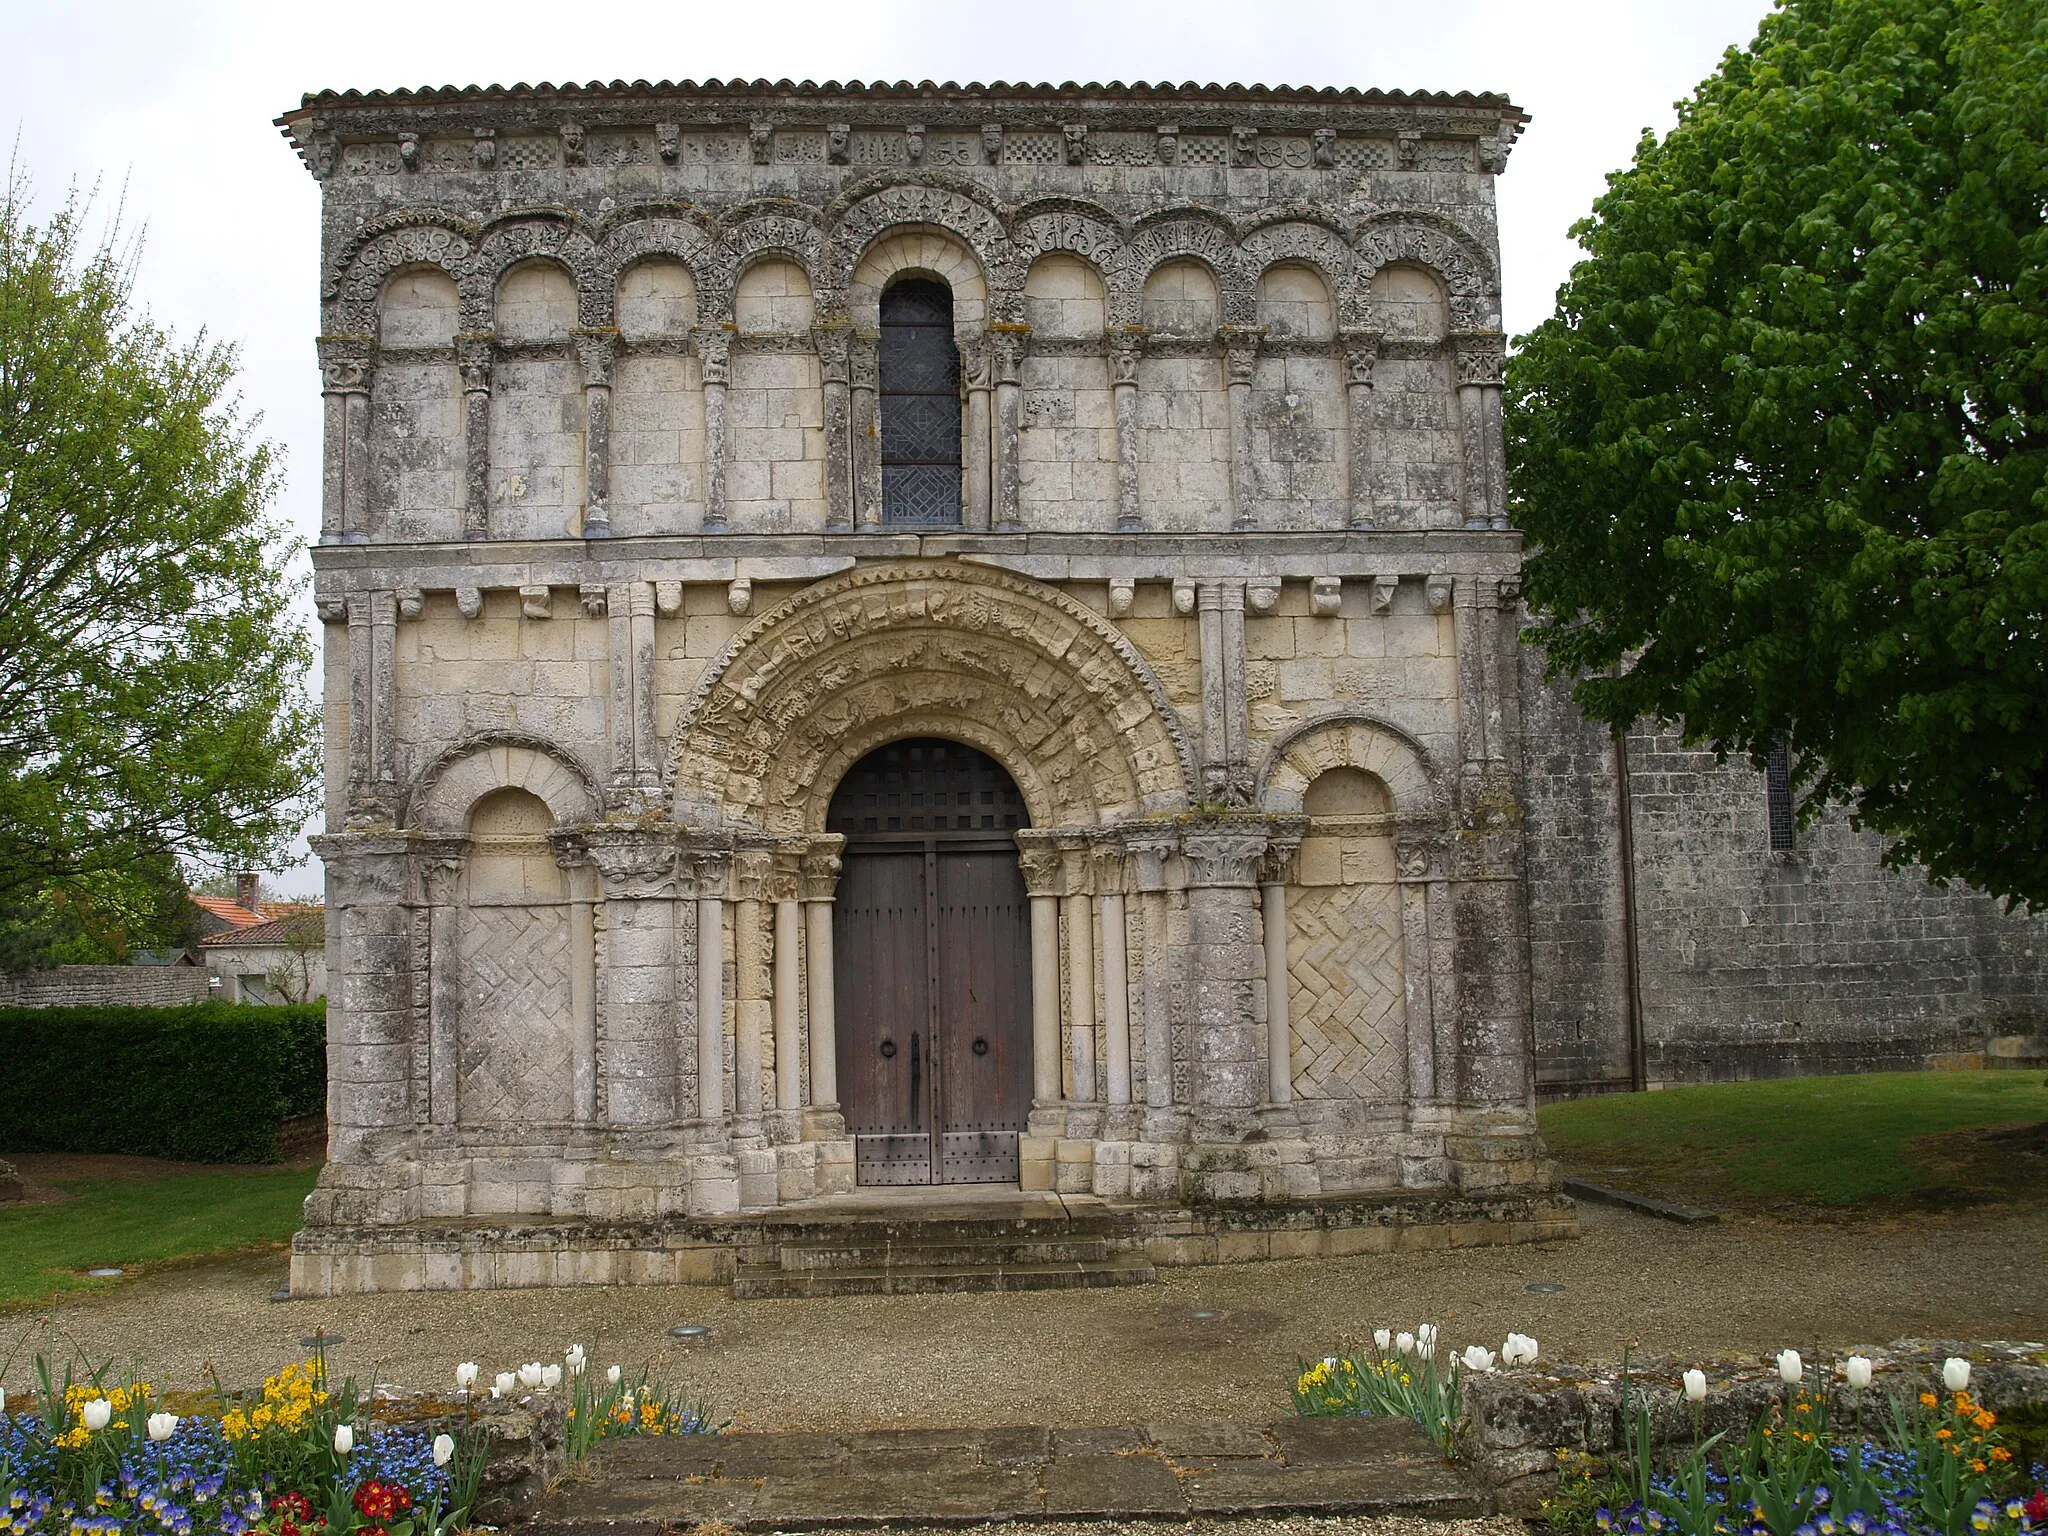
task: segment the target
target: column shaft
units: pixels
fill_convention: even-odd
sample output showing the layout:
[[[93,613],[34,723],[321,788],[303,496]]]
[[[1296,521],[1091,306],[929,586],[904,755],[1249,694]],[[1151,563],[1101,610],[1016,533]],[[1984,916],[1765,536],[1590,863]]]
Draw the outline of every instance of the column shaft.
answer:
[[[734,1113],[743,1120],[757,1121],[764,1108],[764,1062],[771,1004],[763,989],[768,936],[765,925],[768,903],[743,895],[735,907],[735,955],[736,1017]]]
[[[487,537],[490,482],[490,394],[495,338],[487,332],[457,337],[457,354],[464,399],[464,432],[465,454],[463,530],[466,538]]]
[[[457,958],[458,910],[454,904],[453,871],[443,877],[446,883],[436,895],[429,916],[429,1108],[432,1123],[449,1127],[457,1123],[459,1111],[459,1013],[462,991]]]
[[[707,533],[727,532],[726,412],[729,353],[729,338],[721,331],[698,332],[697,343],[704,385],[704,477],[705,499],[702,529]]]
[[[1106,892],[1099,897],[1102,940],[1105,1037],[1106,1101],[1112,1104],[1129,1104],[1132,1098],[1130,1007],[1125,901],[1121,892]]]
[[[601,538],[610,536],[609,474],[611,454],[612,371],[616,352],[617,332],[607,330],[579,332],[575,340],[585,376],[586,429],[585,438],[585,501],[582,531],[585,538]]]
[[[697,971],[697,1044],[698,1118],[712,1120],[724,1115],[723,1076],[724,1069],[723,932],[724,901],[716,896],[702,896],[697,901],[698,946]]]
[[[1483,389],[1476,385],[1462,383],[1457,390],[1463,469],[1461,504],[1465,528],[1486,530],[1491,524],[1485,444]]]
[[[1139,492],[1138,436],[1138,388],[1134,377],[1130,382],[1119,380],[1114,387],[1113,400],[1118,460],[1118,503],[1117,526],[1119,532],[1141,531],[1144,525]]]
[[[782,1110],[798,1110],[803,1104],[800,1031],[800,905],[795,899],[779,900],[774,904],[774,987],[773,1010],[775,1050],[776,1106]]]
[[[830,898],[805,902],[807,993],[810,1033],[810,1067],[811,1101],[814,1106],[827,1107],[838,1103],[836,1063],[836,1016],[833,935],[833,906]]]
[[[1050,894],[1030,895],[1034,1102],[1041,1105],[1055,1103],[1061,1098],[1059,898]]]
[[[852,454],[856,526],[866,529],[879,527],[883,518],[878,400],[879,384],[879,333],[855,333],[850,349]]]
[[[992,341],[995,383],[995,482],[993,490],[993,524],[995,531],[1018,531],[1022,529],[1020,490],[1021,368],[1029,326],[1012,326],[994,333]]]
[[[592,872],[588,867],[578,866],[564,870],[568,890],[570,943],[571,1041],[571,1116],[576,1122],[587,1124],[594,1122],[597,1114],[597,1017]]]
[[[660,784],[660,744],[655,735],[655,671],[654,596],[652,585],[644,580],[629,583],[630,634],[633,686],[633,759],[637,782],[646,787]]]
[[[371,418],[369,394],[366,389],[345,395],[346,419],[344,537],[351,540],[366,540],[370,535],[371,510],[370,425]]]
[[[969,529],[984,530],[991,526],[991,433],[992,427],[990,389],[984,384],[968,387],[964,430],[966,453],[963,475],[963,525]]]
[[[1096,1073],[1095,970],[1093,938],[1094,919],[1093,898],[1084,892],[1064,897],[1068,962],[1069,1029],[1073,1078],[1072,1098],[1078,1102],[1093,1103],[1099,1098]]]
[[[1264,957],[1266,970],[1268,1087],[1269,1103],[1282,1104],[1291,1101],[1291,1031],[1289,1013],[1289,976],[1287,958],[1287,924],[1284,883],[1269,883],[1261,887],[1264,924]]]

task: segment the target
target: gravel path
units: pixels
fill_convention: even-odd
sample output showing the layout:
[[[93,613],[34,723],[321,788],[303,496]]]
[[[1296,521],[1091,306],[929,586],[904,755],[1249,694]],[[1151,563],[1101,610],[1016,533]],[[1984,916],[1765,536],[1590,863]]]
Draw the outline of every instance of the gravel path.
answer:
[[[600,1362],[654,1363],[743,1428],[833,1428],[1014,1423],[1109,1424],[1212,1417],[1264,1420],[1289,1412],[1288,1381],[1296,1362],[1379,1325],[1438,1321],[1448,1344],[1497,1343],[1509,1328],[1535,1335],[1551,1359],[1614,1358],[1628,1335],[1655,1352],[1689,1356],[1882,1343],[1901,1336],[2048,1337],[2048,1210],[1976,1210],[1938,1219],[1811,1227],[1742,1222],[1687,1228],[1586,1205],[1578,1243],[1165,1270],[1158,1285],[1112,1291],[739,1302],[709,1287],[410,1294],[269,1303],[283,1268],[277,1258],[165,1270],[45,1313],[0,1317],[0,1384],[13,1391],[30,1384],[29,1353],[67,1334],[96,1358],[114,1357],[159,1384],[200,1385],[209,1366],[230,1384],[251,1383],[301,1350],[317,1326],[344,1338],[331,1357],[340,1370],[423,1388],[444,1387],[461,1358],[500,1369],[582,1340]],[[677,1342],[665,1330],[685,1321],[709,1326],[708,1341]]]

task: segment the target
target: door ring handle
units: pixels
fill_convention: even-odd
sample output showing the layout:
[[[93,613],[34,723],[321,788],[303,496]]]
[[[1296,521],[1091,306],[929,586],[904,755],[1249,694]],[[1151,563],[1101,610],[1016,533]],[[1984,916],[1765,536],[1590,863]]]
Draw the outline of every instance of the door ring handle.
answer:
[[[973,1053],[978,1056],[985,1056],[989,1050],[989,1045],[986,1038],[977,1036],[974,1040],[972,1046]]]
[[[884,1039],[879,1048],[881,1056],[886,1059],[893,1059],[897,1053],[897,1046],[893,1039]]]

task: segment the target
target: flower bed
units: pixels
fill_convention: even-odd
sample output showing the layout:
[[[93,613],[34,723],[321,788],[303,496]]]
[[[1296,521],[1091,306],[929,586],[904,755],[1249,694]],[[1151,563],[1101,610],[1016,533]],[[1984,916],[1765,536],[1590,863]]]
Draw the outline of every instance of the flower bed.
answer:
[[[454,1400],[406,1400],[382,1388],[363,1393],[352,1379],[331,1384],[321,1355],[285,1367],[252,1393],[159,1394],[147,1381],[106,1385],[103,1372],[56,1380],[48,1361],[37,1360],[40,1389],[30,1403],[0,1401],[0,1536],[445,1536],[517,1507],[506,1488],[549,1470],[528,1465],[543,1420],[561,1426],[552,1436],[572,1461],[613,1436],[710,1432],[712,1425],[668,1385],[612,1367],[595,1377],[580,1346],[571,1346],[562,1365],[532,1363],[497,1375],[486,1389],[472,1363],[458,1368]]]

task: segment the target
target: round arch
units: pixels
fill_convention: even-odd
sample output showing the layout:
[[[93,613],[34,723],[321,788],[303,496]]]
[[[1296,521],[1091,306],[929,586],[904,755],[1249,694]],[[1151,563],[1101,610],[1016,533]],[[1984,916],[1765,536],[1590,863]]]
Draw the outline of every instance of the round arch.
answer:
[[[407,828],[446,835],[466,833],[471,809],[487,795],[506,788],[522,789],[545,803],[557,828],[597,821],[602,805],[595,775],[568,751],[540,739],[511,732],[467,740],[437,758],[421,775],[410,795],[402,822]]]
[[[905,735],[957,739],[999,760],[1018,783],[1037,826],[1090,825],[1186,810],[1194,776],[1191,746],[1159,683],[1133,647],[1106,621],[1051,588],[1007,572],[951,562],[909,562],[856,569],[809,587],[741,631],[708,670],[679,718],[671,754],[676,819],[789,835],[821,830],[832,784],[863,753]]]
[[[1425,751],[1403,731],[1367,715],[1344,712],[1310,719],[1273,744],[1259,775],[1257,803],[1269,813],[1300,814],[1308,784],[1330,768],[1358,768],[1379,778],[1392,797],[1394,814],[1401,820],[1442,817],[1448,807],[1441,778]]]

